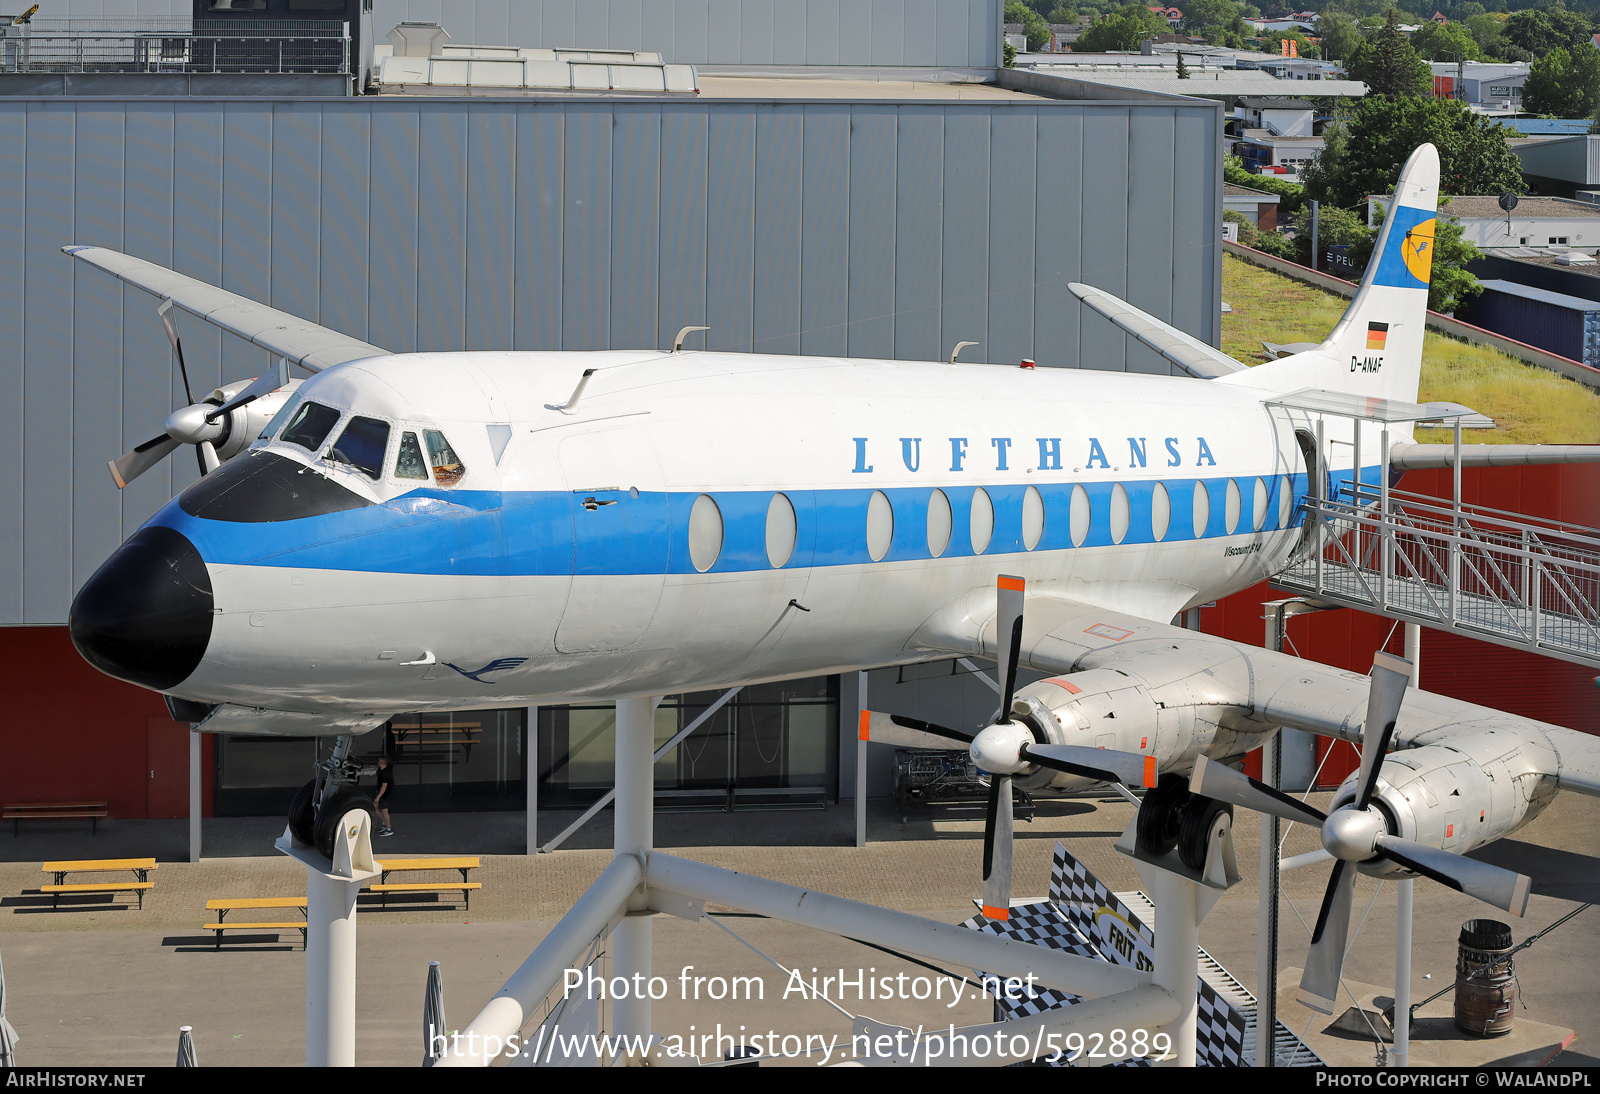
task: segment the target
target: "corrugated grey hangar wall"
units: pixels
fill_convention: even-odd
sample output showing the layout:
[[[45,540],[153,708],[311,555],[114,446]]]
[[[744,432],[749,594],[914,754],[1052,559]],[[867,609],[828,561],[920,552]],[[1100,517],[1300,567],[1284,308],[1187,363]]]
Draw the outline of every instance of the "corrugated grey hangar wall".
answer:
[[[659,50],[669,62],[717,65],[820,65],[996,68],[999,64],[1002,0],[375,0],[370,23],[378,42],[400,21],[440,22],[455,42],[466,44]],[[193,0],[46,0],[41,18],[187,17],[193,10]]]
[[[962,359],[1167,372],[1162,362],[1078,305],[1065,284],[1088,280],[1214,344],[1219,334],[1219,111],[1215,103],[1175,100],[1137,105],[1037,100],[975,103],[664,101],[0,101],[0,393],[0,560],[0,624],[64,622],[71,595],[123,538],[197,475],[187,448],[119,493],[105,462],[157,433],[184,394],[150,297],[60,253],[67,243],[111,246],[395,350],[664,348],[682,325],[710,325],[706,345],[764,352],[942,360],[957,340],[978,340]],[[215,384],[258,374],[264,354],[189,317],[181,322],[197,398]]]

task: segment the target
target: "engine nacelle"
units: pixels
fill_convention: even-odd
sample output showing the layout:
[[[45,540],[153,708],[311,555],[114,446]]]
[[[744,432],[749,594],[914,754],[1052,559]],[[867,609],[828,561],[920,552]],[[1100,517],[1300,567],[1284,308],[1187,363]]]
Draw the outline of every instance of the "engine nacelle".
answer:
[[[1528,747],[1517,748],[1509,735],[1483,731],[1462,737],[1448,746],[1430,745],[1394,752],[1385,758],[1374,799],[1392,835],[1462,854],[1504,836],[1536,817],[1556,794],[1557,786],[1538,769]],[[1329,812],[1356,800],[1358,771],[1345,778],[1331,804]],[[1386,861],[1361,866],[1364,873],[1388,877],[1408,876],[1407,870]]]
[[[259,436],[277,412],[287,404],[302,381],[298,378],[289,380],[284,386],[230,412],[223,421],[223,431],[218,439],[213,442],[219,460],[224,462],[248,448]],[[220,405],[244,390],[251,381],[245,380],[214,390],[207,401]]]
[[[1259,734],[1226,728],[1222,722],[1231,696],[1228,681],[1220,679],[1214,666],[1197,665],[1192,674],[1156,683],[1122,669],[1093,669],[1040,681],[1018,690],[1012,713],[1050,743],[1102,748],[1156,757],[1161,771],[1190,769],[1201,750],[1224,762],[1259,745]],[[1042,769],[1018,778],[1017,785],[1027,790],[1048,786],[1061,790],[1079,790],[1096,784],[1082,777]]]

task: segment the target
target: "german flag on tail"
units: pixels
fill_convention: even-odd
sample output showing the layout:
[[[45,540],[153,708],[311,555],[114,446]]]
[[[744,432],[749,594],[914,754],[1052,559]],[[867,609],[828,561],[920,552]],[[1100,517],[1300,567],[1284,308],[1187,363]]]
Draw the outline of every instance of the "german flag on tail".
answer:
[[[1389,324],[1380,322],[1368,322],[1366,345],[1367,350],[1383,350],[1385,346]]]

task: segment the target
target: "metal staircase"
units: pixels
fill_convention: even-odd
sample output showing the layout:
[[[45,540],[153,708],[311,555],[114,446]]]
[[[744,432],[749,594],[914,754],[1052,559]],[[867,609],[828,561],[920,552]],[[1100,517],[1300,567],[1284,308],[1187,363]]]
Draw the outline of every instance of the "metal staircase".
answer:
[[[1383,429],[1377,485],[1346,483],[1330,498],[1315,480],[1304,503],[1309,545],[1295,564],[1274,578],[1274,584],[1293,593],[1600,669],[1600,530],[1461,503],[1460,423],[1457,417],[1453,498],[1445,499],[1390,489],[1387,428]],[[1384,418],[1378,408],[1348,416],[1385,422],[1418,417],[1391,404]]]

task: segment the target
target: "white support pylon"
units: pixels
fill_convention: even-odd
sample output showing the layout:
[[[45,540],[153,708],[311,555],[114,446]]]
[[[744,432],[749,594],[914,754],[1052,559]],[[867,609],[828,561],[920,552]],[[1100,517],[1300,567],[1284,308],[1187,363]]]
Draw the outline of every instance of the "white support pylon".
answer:
[[[307,866],[306,1005],[306,1065],[314,1067],[355,1066],[356,926],[356,900],[362,885],[382,872],[372,853],[370,816],[365,810],[353,809],[342,818],[331,863],[313,848],[297,842],[287,828],[274,847]]]
[[[1402,878],[1397,885],[1396,962],[1393,1035],[1389,1064],[1395,1067],[1409,1067],[1409,1045],[1411,993],[1414,878]],[[1412,664],[1410,686],[1420,688],[1420,656],[1421,628],[1418,624],[1406,623],[1404,629],[1404,647],[1406,659]],[[1459,438],[1459,419],[1456,432]]]
[[[653,847],[654,715],[660,696],[617,700],[616,707],[615,746],[614,857],[632,854],[644,863]],[[612,932],[612,978],[625,977],[631,987],[645,988],[645,992],[630,991],[627,997],[612,1001],[612,1034],[648,1037],[651,1031],[651,1002],[646,990],[652,974],[652,912],[642,891],[629,901],[629,911]]]

